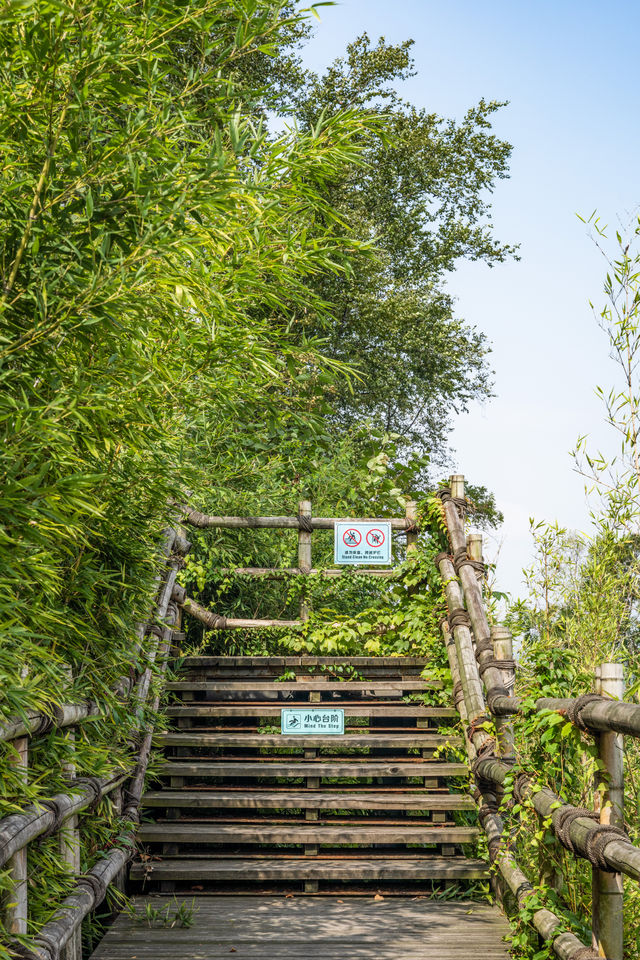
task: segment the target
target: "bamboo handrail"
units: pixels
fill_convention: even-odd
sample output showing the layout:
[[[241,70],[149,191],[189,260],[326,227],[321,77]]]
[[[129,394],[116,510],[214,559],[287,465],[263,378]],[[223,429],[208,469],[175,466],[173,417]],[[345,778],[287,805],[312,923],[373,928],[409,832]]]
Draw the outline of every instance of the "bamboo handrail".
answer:
[[[128,775],[126,771],[120,771],[101,778],[78,778],[71,794],[57,794],[52,797],[35,802],[20,813],[12,814],[0,821],[0,867],[4,866],[11,857],[33,840],[47,832],[56,832],[65,821],[99,800],[124,782]]]
[[[545,820],[549,820],[556,836],[560,837],[559,823],[568,815],[572,818],[568,830],[571,841],[576,853],[584,859],[591,860],[589,849],[590,839],[600,831],[600,824],[586,817],[575,816],[579,809],[563,801],[560,797],[547,787],[540,787],[533,778],[521,773],[518,776],[520,796],[524,799],[529,799],[539,816]],[[621,872],[636,880],[640,880],[640,850],[629,841],[621,838],[612,837],[602,845],[602,855],[609,868],[615,872]],[[474,772],[478,778],[503,786],[513,772],[512,767],[492,757],[477,759],[474,766]]]
[[[496,797],[476,788],[476,800],[480,800],[479,821],[487,837],[490,860],[497,868],[514,896],[519,907],[524,907],[534,892],[531,884],[519,866],[512,852],[502,844],[504,826],[501,818],[496,811],[497,806]],[[536,930],[544,940],[552,942],[554,951],[561,960],[571,960],[585,950],[584,944],[572,933],[565,930],[565,924],[556,914],[544,907],[533,913],[532,922]],[[454,640],[446,622],[441,625],[449,662],[454,689],[455,704],[464,723],[468,722],[468,716]],[[469,759],[473,763],[478,755],[468,733],[465,737]]]
[[[75,725],[83,719],[100,715],[100,710],[97,704],[91,701],[86,701],[79,703],[57,704],[52,706],[52,714],[39,711],[29,711],[23,716],[13,716],[0,723],[0,742],[10,741],[22,736],[34,736],[48,732],[51,728],[62,728]]]
[[[235,629],[284,628],[295,628],[303,626],[305,621],[299,620],[255,619],[235,618],[230,618],[220,615],[208,610],[191,598],[187,597],[183,587],[175,587],[172,596],[173,600],[188,614],[196,619],[212,630]]]
[[[640,705],[601,697],[599,700],[593,700],[579,707],[579,721],[577,725],[581,728],[586,727],[591,732],[616,732],[640,739]],[[569,714],[580,702],[580,698],[541,698],[536,701],[536,709],[540,711],[547,710],[563,715],[575,722]]]
[[[492,639],[476,574],[478,563],[467,554],[467,542],[458,508],[464,504],[463,477],[452,477],[452,490],[440,491],[453,555],[441,554],[435,559],[444,585],[450,619],[442,625],[454,682],[454,699],[464,720],[468,720],[467,745],[479,792],[490,790],[491,784],[502,786],[513,773],[512,761],[505,763],[495,755],[496,743],[483,728],[486,717],[484,703],[495,718],[521,713],[521,704],[509,695],[503,682],[500,662],[494,658]],[[581,810],[566,804],[549,788],[539,788],[528,774],[521,772],[516,775],[514,790],[520,800],[530,799],[537,812],[552,823],[556,836],[562,834],[566,845],[593,863],[603,860],[607,869],[640,879],[640,852],[621,833],[581,815]],[[554,951],[561,960],[584,960],[606,954],[613,960],[621,960],[621,916],[609,917],[607,904],[597,906],[602,915],[595,917],[596,903],[594,899],[593,936],[601,952],[586,947],[572,934],[564,932],[554,937],[561,921],[548,910],[537,911],[532,920],[534,926],[545,939],[551,939]],[[502,844],[503,825],[493,795],[489,794],[480,815],[488,837],[490,853],[520,905],[532,894],[531,886]],[[576,698],[572,719],[580,725],[587,712],[586,699]],[[486,689],[486,701],[482,690],[483,684]]]
[[[178,607],[171,603],[180,557],[191,545],[176,531],[169,531],[164,544],[165,567],[156,577],[157,597],[149,623],[138,625],[136,650],[140,649],[147,631],[158,640],[150,642],[146,665],[132,692],[133,680],[124,677],[116,690],[132,694],[132,703],[140,708],[139,728],[143,733],[136,766],[129,770],[118,770],[102,777],[80,777],[70,782],[70,792],[38,800],[25,809],[0,821],[0,867],[23,856],[29,842],[38,837],[58,832],[68,820],[74,825],[73,832],[77,833],[76,815],[129,780],[123,819],[127,825],[121,847],[103,850],[104,855],[88,873],[78,879],[75,888],[33,940],[33,949],[16,942],[11,944],[16,955],[41,960],[58,960],[61,948],[67,946],[66,956],[80,960],[77,932],[84,917],[102,901],[109,885],[124,867],[135,851],[134,833],[151,743],[152,730],[148,724],[143,726],[142,709],[149,696],[153,660],[160,659],[159,672],[164,675],[172,633],[170,626],[177,621]],[[14,740],[23,735],[36,735],[55,727],[71,727],[84,718],[100,712],[95,703],[88,701],[78,704],[52,705],[51,712],[31,711],[22,717],[11,717],[0,724],[0,740]],[[10,931],[15,934],[26,934],[27,902],[26,895],[11,915]],[[154,693],[152,711],[158,711],[159,693]],[[148,627],[153,621],[163,623],[162,628]]]
[[[331,518],[313,517],[303,521],[298,517],[276,516],[252,517],[226,516],[218,516],[208,515],[184,505],[182,522],[201,529],[212,528],[235,529],[247,528],[252,529],[306,529],[307,522],[312,530],[332,530],[337,523],[348,522],[354,518]],[[358,522],[375,523],[390,523],[393,530],[412,532],[415,528],[413,522],[405,517],[396,518],[363,518]]]

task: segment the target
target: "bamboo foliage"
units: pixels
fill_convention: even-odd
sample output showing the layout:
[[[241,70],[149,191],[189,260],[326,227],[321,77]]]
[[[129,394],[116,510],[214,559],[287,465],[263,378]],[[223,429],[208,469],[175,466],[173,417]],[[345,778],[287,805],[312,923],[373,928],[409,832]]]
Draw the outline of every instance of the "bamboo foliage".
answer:
[[[8,4],[0,13],[2,115],[0,149],[6,161],[0,172],[0,449],[3,492],[0,507],[0,613],[4,627],[0,650],[0,762],[5,775],[0,818],[18,816],[24,808],[68,791],[62,771],[74,768],[77,778],[123,776],[130,767],[137,731],[153,711],[140,704],[153,686],[160,647],[141,630],[154,594],[162,528],[190,489],[207,485],[201,440],[215,430],[231,435],[237,421],[275,415],[277,387],[286,384],[290,413],[307,412],[304,377],[344,367],[324,361],[316,342],[297,335],[296,320],[310,305],[321,317],[328,307],[307,286],[307,279],[341,271],[358,245],[335,217],[323,186],[344,168],[359,164],[363,145],[379,120],[340,112],[302,135],[293,131],[271,141],[236,106],[256,100],[250,81],[238,92],[244,58],[276,52],[285,32],[299,21],[288,17],[285,3],[228,4],[225,0],[180,3],[75,0],[68,4]],[[72,882],[55,836],[34,848],[30,906],[33,931],[50,916],[53,894],[64,895]],[[88,824],[83,816],[82,870],[112,831],[116,808],[107,794]],[[30,733],[30,778],[24,785],[12,740]],[[125,699],[135,678],[140,678],[134,706]],[[167,549],[179,550],[181,533]],[[4,873],[0,893],[11,883]]]

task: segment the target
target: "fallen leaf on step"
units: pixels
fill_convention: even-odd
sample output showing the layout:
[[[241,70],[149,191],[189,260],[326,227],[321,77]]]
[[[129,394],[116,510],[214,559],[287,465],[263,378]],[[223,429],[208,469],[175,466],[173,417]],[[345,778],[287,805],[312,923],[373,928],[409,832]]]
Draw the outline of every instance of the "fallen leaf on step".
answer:
[[[231,947],[229,952],[237,952],[236,948],[232,947]]]
[[[376,893],[373,899],[376,901],[380,901],[384,900],[384,898],[381,894],[377,893]]]
[[[285,895],[285,898],[294,898],[294,894],[290,893],[289,893]]]
[[[337,903],[344,903],[344,900],[340,899],[339,900],[338,898]]]

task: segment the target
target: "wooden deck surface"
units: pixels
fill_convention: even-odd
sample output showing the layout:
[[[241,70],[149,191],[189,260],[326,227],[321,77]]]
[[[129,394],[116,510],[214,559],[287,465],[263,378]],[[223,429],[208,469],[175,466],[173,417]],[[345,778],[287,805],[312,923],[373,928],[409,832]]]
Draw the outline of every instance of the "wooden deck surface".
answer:
[[[508,935],[508,924],[495,906],[469,901],[433,901],[423,898],[398,898],[348,897],[343,901],[334,897],[303,898],[267,897],[196,896],[194,900],[194,924],[189,928],[170,928],[120,915],[92,956],[92,960],[216,960],[234,955],[239,960],[372,960],[504,960],[510,955],[503,937]],[[176,905],[171,897],[135,897],[136,913],[143,914],[148,904],[175,915]],[[191,904],[191,898],[180,897],[177,902]]]

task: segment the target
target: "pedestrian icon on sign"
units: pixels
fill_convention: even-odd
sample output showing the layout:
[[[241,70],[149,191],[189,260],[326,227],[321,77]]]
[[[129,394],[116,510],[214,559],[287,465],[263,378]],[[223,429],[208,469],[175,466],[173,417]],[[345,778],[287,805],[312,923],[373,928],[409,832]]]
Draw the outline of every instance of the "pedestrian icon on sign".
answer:
[[[383,531],[376,528],[374,528],[366,532],[366,540],[368,545],[373,548],[378,548],[382,547],[385,541],[385,536]]]
[[[344,544],[348,547],[356,547],[360,545],[361,541],[361,534],[357,529],[349,528],[344,532],[343,536],[343,540]]]

